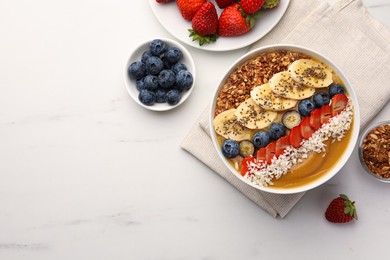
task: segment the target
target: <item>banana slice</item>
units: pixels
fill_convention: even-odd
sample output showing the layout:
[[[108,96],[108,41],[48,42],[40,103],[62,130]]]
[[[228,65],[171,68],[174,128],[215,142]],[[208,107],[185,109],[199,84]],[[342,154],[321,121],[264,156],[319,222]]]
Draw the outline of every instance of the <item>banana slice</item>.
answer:
[[[332,75],[332,71],[322,64],[313,60],[309,59],[301,59],[295,61],[289,66],[288,71],[290,72],[293,79],[307,86],[307,87],[320,88],[328,87],[333,81]]]
[[[222,136],[227,139],[231,139],[236,141],[240,141],[244,140],[251,139],[251,130],[239,124],[236,116],[235,115],[236,109],[230,109],[219,114],[214,118],[213,122],[213,126],[216,133]]]
[[[255,103],[261,106],[263,109],[275,111],[283,111],[291,108],[295,106],[297,102],[296,100],[283,98],[284,97],[279,96],[272,91],[268,82],[265,84],[261,85],[253,89],[250,94]]]
[[[270,87],[273,92],[280,96],[284,98],[290,99],[299,100],[305,99],[311,97],[315,92],[315,88],[307,87],[300,83],[294,80],[291,75],[288,71],[285,71],[274,74],[269,81]]]
[[[255,103],[255,102],[251,97],[239,105],[236,110],[235,114],[240,124],[250,129],[262,129],[268,127],[277,117],[277,112],[269,111],[265,110]]]

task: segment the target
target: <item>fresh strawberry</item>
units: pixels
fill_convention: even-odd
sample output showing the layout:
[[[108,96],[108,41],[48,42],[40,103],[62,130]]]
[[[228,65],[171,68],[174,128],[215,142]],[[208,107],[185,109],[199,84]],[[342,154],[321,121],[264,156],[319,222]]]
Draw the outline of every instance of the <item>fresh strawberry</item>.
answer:
[[[321,111],[320,109],[316,109],[311,112],[310,119],[309,123],[311,128],[315,130],[318,130],[321,126]]]
[[[266,162],[266,147],[262,147],[264,148],[260,148],[257,152],[257,160],[260,161]]]
[[[324,124],[329,122],[329,120],[332,116],[332,110],[330,105],[325,105],[323,106],[322,106],[320,110],[321,110],[321,124]]]
[[[190,34],[194,41],[198,40],[201,47],[205,43],[215,42],[217,38],[218,16],[216,9],[213,3],[209,2],[205,2],[198,11],[197,11],[192,20],[192,29],[189,30]]]
[[[350,200],[346,195],[342,194],[340,194],[338,198],[333,199],[327,209],[326,208],[325,216],[328,221],[335,223],[344,223],[352,221],[354,219],[358,220],[355,204],[355,202]]]
[[[238,9],[240,5],[236,3],[225,8],[222,12],[219,19],[218,30],[218,34],[221,36],[229,37],[230,36],[235,36],[247,33],[251,28],[250,26],[242,15],[240,10]]]
[[[290,144],[290,136],[286,136],[279,138],[276,142],[275,155],[278,157],[283,154],[285,150]]]
[[[176,2],[179,10],[182,16],[185,20],[191,21],[192,19],[196,13],[206,1],[207,0],[177,0]]]
[[[303,119],[300,124],[300,132],[301,136],[305,139],[309,139],[312,135],[314,132],[314,131],[310,126],[310,119],[311,118],[307,117]]]
[[[217,3],[218,7],[222,9],[225,8],[230,5],[234,3],[232,2],[235,2],[235,0],[216,0],[215,2]]]
[[[156,0],[156,2],[162,4],[174,1],[172,0]]]
[[[337,94],[333,96],[331,100],[332,116],[335,116],[342,112],[346,107],[348,102],[348,98],[343,94]]]
[[[265,2],[265,0],[241,0],[241,7],[243,11],[247,14],[253,14],[259,10]]]
[[[276,142],[273,142],[269,143],[266,147],[266,160],[268,164],[271,164],[272,160],[272,159],[275,155],[276,146]]]
[[[299,148],[301,145],[302,139],[303,141],[300,131],[300,126],[298,125],[291,129],[289,137],[290,144],[295,148]]]
[[[243,158],[242,162],[241,163],[241,175],[244,176],[246,175],[249,169],[248,164],[253,163],[251,162],[255,162],[256,159],[254,157],[250,156]]]

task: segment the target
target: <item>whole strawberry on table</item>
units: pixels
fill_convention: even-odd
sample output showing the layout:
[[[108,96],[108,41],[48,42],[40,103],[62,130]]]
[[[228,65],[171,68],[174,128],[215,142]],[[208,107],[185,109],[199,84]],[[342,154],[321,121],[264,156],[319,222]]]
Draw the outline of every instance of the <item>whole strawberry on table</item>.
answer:
[[[325,212],[325,216],[328,221],[334,223],[346,223],[358,218],[356,209],[355,202],[350,200],[346,195],[340,193],[339,197],[332,200]]]
[[[222,10],[219,16],[216,8],[213,2],[202,0],[176,0],[176,5],[182,16],[186,21],[191,21],[192,29],[189,29],[189,36],[195,41],[199,41],[199,45],[208,44],[216,41],[220,35],[220,37],[229,37],[238,36],[247,33],[255,26],[256,20],[261,14],[259,10],[266,10],[274,8],[278,6],[281,0],[215,0],[218,8]],[[163,4],[175,1],[173,0],[156,0],[157,3]]]

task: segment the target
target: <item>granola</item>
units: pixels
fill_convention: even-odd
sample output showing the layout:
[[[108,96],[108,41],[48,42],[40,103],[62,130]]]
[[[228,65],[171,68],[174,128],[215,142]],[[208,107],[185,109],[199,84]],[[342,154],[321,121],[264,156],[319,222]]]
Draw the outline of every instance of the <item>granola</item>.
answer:
[[[250,97],[250,91],[257,86],[268,82],[273,75],[279,72],[287,70],[288,66],[296,60],[307,58],[309,57],[300,53],[289,51],[276,51],[278,52],[264,53],[250,60],[237,68],[229,77],[222,88],[216,102],[217,103],[215,111],[215,116],[229,109],[236,108],[244,101]]]
[[[390,178],[390,125],[382,125],[370,131],[365,138],[362,145],[362,151],[363,159],[366,165],[370,171],[379,176],[383,178]]]

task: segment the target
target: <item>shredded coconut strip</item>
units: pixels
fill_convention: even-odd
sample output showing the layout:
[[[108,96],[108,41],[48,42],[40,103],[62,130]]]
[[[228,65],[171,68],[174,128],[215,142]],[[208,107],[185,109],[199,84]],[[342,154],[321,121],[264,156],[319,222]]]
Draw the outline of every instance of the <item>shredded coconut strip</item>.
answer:
[[[353,117],[353,107],[351,99],[348,99],[348,103],[345,109],[338,115],[331,118],[328,123],[322,125],[321,128],[314,132],[312,136],[307,140],[302,141],[301,145],[298,149],[291,146],[287,147],[283,154],[278,157],[274,156],[270,164],[261,161],[257,161],[248,163],[248,171],[244,177],[256,185],[262,187],[270,185],[273,185],[272,180],[277,179],[284,175],[295,165],[302,162],[302,159],[308,158],[309,154],[314,152],[319,153],[324,152],[326,145],[323,143],[330,138],[336,139],[339,141],[343,138],[349,129],[350,129]]]

